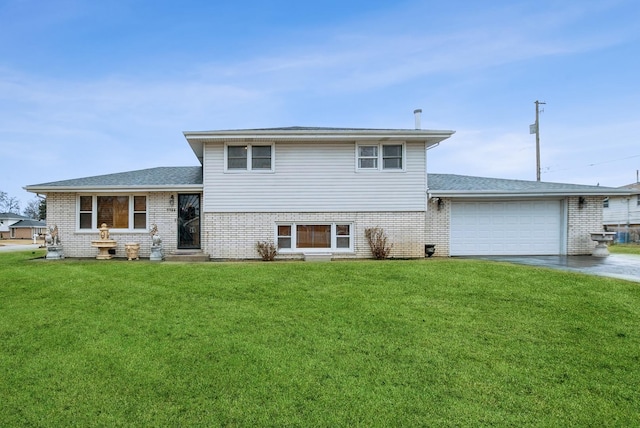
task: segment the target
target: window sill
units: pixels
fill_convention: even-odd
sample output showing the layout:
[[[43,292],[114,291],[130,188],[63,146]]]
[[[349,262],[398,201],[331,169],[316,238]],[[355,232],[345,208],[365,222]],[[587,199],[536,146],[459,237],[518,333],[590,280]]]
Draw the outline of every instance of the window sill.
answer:
[[[233,174],[272,174],[276,172],[273,170],[250,170],[240,169],[236,170],[230,169],[226,169],[228,170],[224,170],[224,173]]]
[[[150,230],[146,229],[109,229],[109,234],[148,234]],[[100,233],[99,229],[76,229],[75,234],[98,234]]]
[[[300,248],[294,249],[278,249],[278,254],[285,254],[289,255],[296,254],[322,254],[326,253],[343,254],[355,254],[355,251],[352,249],[346,249],[324,248],[306,248],[308,249]]]

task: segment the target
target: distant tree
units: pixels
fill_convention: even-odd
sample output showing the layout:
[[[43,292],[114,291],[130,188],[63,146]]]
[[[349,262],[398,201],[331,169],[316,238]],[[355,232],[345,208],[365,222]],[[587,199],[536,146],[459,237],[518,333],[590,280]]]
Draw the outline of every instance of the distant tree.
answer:
[[[28,203],[26,208],[24,210],[22,214],[36,220],[44,220],[46,217],[46,204],[45,200],[38,197],[36,197]]]
[[[10,213],[19,214],[20,210],[19,201],[16,197],[11,197],[5,192],[0,191],[0,212],[6,212]]]
[[[46,214],[47,216],[46,209],[46,198],[42,198],[44,199],[40,199],[39,210],[39,220],[46,220]]]

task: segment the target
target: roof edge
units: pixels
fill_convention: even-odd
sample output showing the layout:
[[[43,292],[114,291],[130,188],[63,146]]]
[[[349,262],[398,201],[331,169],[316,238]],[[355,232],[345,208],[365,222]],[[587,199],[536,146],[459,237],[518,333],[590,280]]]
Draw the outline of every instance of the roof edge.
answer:
[[[581,190],[561,190],[563,189],[542,191],[538,190],[526,191],[521,190],[515,191],[497,191],[493,190],[487,191],[472,191],[462,190],[458,191],[452,190],[429,190],[429,195],[432,197],[471,198],[478,198],[482,199],[491,198],[535,197],[537,198],[548,197],[556,197],[560,198],[570,196],[629,196],[633,193],[621,191],[615,191],[618,189],[610,189],[604,188],[601,190],[595,190],[591,189]]]

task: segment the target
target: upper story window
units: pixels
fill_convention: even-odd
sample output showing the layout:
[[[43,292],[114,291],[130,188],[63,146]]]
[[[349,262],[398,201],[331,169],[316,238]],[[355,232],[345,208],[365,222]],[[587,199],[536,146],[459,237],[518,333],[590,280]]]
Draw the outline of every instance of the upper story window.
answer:
[[[637,197],[637,206],[640,206],[640,194],[638,194]]]
[[[79,197],[78,204],[78,225],[79,229],[86,229],[90,230],[97,229],[101,224],[106,223],[108,228],[117,229],[137,229],[146,230],[147,224],[147,200],[146,196],[119,195],[108,195],[104,196],[90,195],[84,195]]]
[[[359,144],[356,146],[357,166],[357,170],[369,170],[402,171],[405,167],[405,146],[402,144]]]
[[[609,198],[607,197],[603,199],[603,208],[608,208],[609,206]]]
[[[274,144],[247,144],[245,145],[227,145],[225,148],[225,170],[230,171],[273,171],[273,160]]]
[[[363,146],[358,146],[358,169],[378,169],[378,145],[368,146]]]

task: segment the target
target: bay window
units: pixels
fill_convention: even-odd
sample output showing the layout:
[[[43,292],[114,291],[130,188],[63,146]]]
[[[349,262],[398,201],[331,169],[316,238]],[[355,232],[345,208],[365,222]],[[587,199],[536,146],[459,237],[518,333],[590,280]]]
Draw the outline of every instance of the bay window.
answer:
[[[92,230],[99,228],[104,223],[111,229],[137,229],[146,230],[147,226],[147,200],[146,196],[134,195],[83,195],[78,197],[78,228]]]

